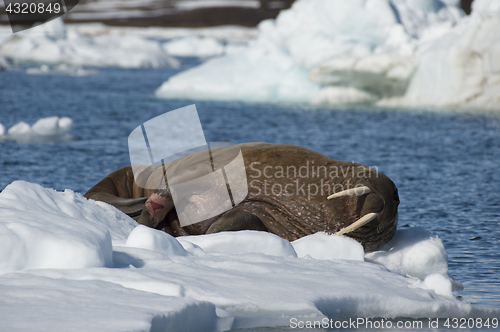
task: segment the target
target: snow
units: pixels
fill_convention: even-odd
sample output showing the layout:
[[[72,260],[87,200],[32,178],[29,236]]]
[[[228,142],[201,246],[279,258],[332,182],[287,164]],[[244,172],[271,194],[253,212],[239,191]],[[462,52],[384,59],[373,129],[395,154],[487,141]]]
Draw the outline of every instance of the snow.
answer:
[[[422,280],[427,276],[433,273],[439,273],[443,275],[447,275],[448,267],[448,257],[442,242],[437,235],[431,233],[421,228],[414,228],[410,230],[399,230],[390,242],[380,248],[376,251],[366,253],[366,260],[383,265],[393,272],[399,273],[405,275],[416,277]]]
[[[472,16],[466,17],[459,7],[459,0],[355,0],[351,1],[333,0],[298,0],[290,9],[282,11],[276,19],[262,22],[259,26],[259,37],[243,51],[214,59],[171,77],[157,89],[156,96],[164,98],[176,98],[273,102],[295,102],[327,105],[350,104],[369,104],[384,107],[433,107],[485,109],[498,109],[500,104],[500,41],[496,32],[500,29],[500,12],[497,0],[479,0],[474,2]]]
[[[188,250],[193,248],[192,244],[200,248],[205,252],[217,252],[229,254],[242,253],[259,253],[272,256],[286,257],[288,256],[297,257],[297,254],[289,241],[283,239],[276,235],[269,233],[264,233],[257,231],[248,231],[244,232],[232,232],[228,234],[224,233],[220,233],[196,236],[187,236],[177,239]]]
[[[81,34],[72,29],[67,29],[60,17],[39,26],[14,34],[0,45],[0,55],[11,60],[15,63],[23,63],[68,64],[80,66],[113,67],[135,68],[146,67],[178,66],[179,62],[167,54],[161,46],[161,42],[134,36],[112,36],[107,34],[90,36]]]
[[[113,207],[101,202],[89,200],[70,190],[59,192],[29,182],[15,181],[0,192],[0,292],[0,318],[4,329],[38,331],[131,331],[225,331],[230,329],[273,326],[289,326],[292,318],[314,320],[351,317],[423,318],[432,317],[491,317],[500,315],[500,309],[473,305],[455,299],[452,291],[453,283],[447,274],[447,256],[439,237],[422,229],[398,230],[393,240],[375,252],[363,254],[361,246],[350,238],[320,233],[290,243],[266,232],[244,231],[175,238],[163,232],[140,225]]]
[[[61,117],[54,116],[50,117],[42,118],[38,120],[31,126],[22,120],[20,122],[12,126],[6,131],[4,126],[0,123],[0,141],[10,140],[14,140],[21,143],[30,143],[53,142],[66,141],[71,139],[72,137],[70,133],[73,122],[71,118],[67,117]]]
[[[319,232],[291,242],[299,258],[300,257],[307,257],[320,260],[334,260],[338,259],[364,261],[364,250],[360,243],[348,237],[335,235],[336,234],[329,235],[323,232]]]

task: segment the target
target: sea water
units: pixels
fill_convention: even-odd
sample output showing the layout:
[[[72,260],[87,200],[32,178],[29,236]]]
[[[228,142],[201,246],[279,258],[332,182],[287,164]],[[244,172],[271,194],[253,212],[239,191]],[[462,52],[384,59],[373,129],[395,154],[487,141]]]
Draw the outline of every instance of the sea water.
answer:
[[[11,140],[0,143],[0,190],[13,181],[21,179],[59,190],[68,188],[83,193],[112,171],[129,164],[127,138],[131,131],[142,123],[160,114],[195,103],[198,110],[207,141],[240,143],[258,141],[276,143],[296,144],[322,153],[334,159],[352,161],[375,167],[394,181],[400,192],[399,228],[422,227],[437,234],[442,238],[449,256],[449,274],[465,286],[460,295],[463,301],[500,307],[500,171],[500,115],[463,113],[453,111],[395,110],[357,107],[322,108],[306,105],[260,104],[157,99],[153,92],[171,75],[192,65],[189,59],[184,67],[177,69],[99,69],[98,75],[84,77],[27,75],[24,68],[0,73],[0,122],[7,128],[22,120],[30,124],[43,117],[66,116],[73,118],[72,141],[24,145]]]

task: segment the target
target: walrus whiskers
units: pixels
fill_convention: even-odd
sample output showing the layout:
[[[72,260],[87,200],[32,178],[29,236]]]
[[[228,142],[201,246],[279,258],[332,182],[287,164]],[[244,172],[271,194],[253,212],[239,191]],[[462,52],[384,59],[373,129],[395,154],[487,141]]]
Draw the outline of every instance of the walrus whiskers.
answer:
[[[370,193],[372,191],[366,186],[362,186],[364,187],[360,187],[344,190],[342,191],[331,195],[326,198],[329,199],[336,198],[344,196],[351,195],[355,194],[359,196]]]
[[[335,234],[340,235],[341,235],[352,232],[353,231],[363,226],[372,220],[377,216],[377,213],[368,213],[355,222],[350,225],[349,226],[342,229]]]

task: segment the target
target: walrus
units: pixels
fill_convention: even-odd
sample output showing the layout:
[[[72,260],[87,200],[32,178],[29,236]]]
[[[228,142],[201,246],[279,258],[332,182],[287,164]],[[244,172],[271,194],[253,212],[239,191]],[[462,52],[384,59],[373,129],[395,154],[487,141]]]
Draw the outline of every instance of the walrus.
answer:
[[[170,188],[176,184],[208,174],[216,170],[214,164],[201,163],[202,156],[200,152],[161,165],[144,167],[140,187],[134,177],[132,166],[121,168],[111,173],[85,193],[84,197],[109,203],[135,219],[138,223],[164,231],[174,236],[197,235],[226,231],[249,230],[268,231],[290,241],[318,232],[344,234],[360,242],[366,251],[374,250],[389,241],[395,233],[397,227],[399,198],[397,188],[388,177],[367,166],[351,162],[333,160],[322,154],[299,146],[264,143],[244,143],[238,145],[244,162],[248,192],[240,203],[214,217],[186,226],[181,226]],[[223,148],[211,149],[211,160],[223,160],[228,163],[235,156],[225,153]],[[190,198],[203,208],[204,197],[201,193]],[[178,175],[166,179],[165,173]]]

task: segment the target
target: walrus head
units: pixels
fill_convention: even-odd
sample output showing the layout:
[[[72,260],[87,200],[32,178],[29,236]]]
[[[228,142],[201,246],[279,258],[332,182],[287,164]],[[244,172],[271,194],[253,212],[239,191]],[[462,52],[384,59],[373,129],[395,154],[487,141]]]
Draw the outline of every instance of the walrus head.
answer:
[[[367,178],[363,179],[362,184],[358,183],[356,188],[345,190],[329,196],[328,200],[336,200],[341,199],[354,201],[356,208],[356,214],[360,218],[336,233],[340,235],[344,234],[355,239],[363,245],[365,251],[373,250],[388,242],[394,234],[397,227],[399,198],[397,189],[393,182],[385,175],[378,173],[376,177]]]

